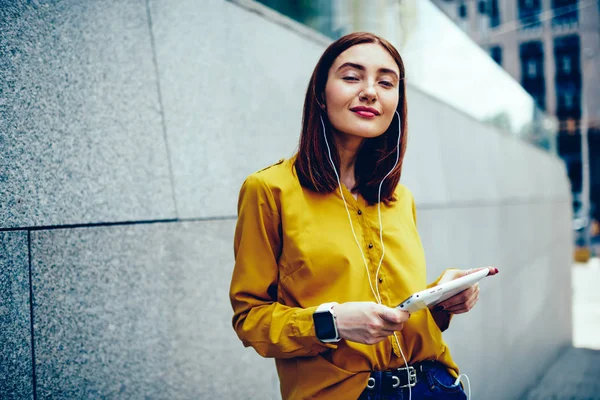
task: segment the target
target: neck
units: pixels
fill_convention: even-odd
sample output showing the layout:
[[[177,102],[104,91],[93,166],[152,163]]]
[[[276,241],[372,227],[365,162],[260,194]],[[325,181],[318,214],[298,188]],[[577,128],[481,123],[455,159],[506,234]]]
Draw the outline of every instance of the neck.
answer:
[[[334,135],[335,140],[340,162],[340,179],[349,189],[353,188],[356,182],[355,177],[355,164],[357,156],[361,146],[364,142],[364,138],[355,137],[347,135]]]

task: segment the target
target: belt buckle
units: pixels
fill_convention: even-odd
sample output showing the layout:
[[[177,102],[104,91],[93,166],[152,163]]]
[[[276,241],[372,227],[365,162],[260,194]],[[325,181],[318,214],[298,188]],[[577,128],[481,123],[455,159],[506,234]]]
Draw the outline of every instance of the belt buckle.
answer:
[[[400,386],[400,379],[396,376],[392,377],[394,381],[393,388],[397,388],[414,387],[417,383],[417,377],[415,368],[411,366],[408,367],[409,382],[408,384]],[[398,368],[397,371],[401,373],[406,373],[407,368],[403,367],[402,368]]]

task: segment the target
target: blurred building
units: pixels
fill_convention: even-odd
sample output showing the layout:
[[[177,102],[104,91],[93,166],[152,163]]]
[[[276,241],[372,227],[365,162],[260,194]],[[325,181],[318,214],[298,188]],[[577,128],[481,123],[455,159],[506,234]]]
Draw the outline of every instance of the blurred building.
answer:
[[[559,128],[557,141],[558,153],[566,163],[576,203],[582,190],[581,132],[587,129],[590,157],[590,190],[593,218],[600,219],[599,209],[594,210],[593,204],[600,204],[600,82],[597,78],[600,74],[600,1],[593,0],[432,0],[459,26],[530,93],[541,109],[558,118]]]
[[[303,24],[332,39],[336,39],[350,32],[361,31],[373,32],[389,40],[400,51],[406,67],[408,83],[478,120],[496,128],[503,134],[511,135],[530,143],[545,151],[556,154],[556,135],[558,127],[556,118],[537,106],[535,98],[528,93],[517,80],[494,62],[484,50],[468,36],[443,12],[430,0],[373,0],[369,1],[351,0],[300,0],[292,2],[287,0],[256,0],[283,15]],[[249,7],[254,2],[250,0],[231,0]]]

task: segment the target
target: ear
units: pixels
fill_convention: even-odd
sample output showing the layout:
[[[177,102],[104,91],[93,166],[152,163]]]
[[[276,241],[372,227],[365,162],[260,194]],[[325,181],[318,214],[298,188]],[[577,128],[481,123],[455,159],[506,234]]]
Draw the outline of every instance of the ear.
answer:
[[[325,93],[321,93],[321,95],[319,97],[319,101],[318,101],[320,105],[323,110],[326,110],[326,102]]]

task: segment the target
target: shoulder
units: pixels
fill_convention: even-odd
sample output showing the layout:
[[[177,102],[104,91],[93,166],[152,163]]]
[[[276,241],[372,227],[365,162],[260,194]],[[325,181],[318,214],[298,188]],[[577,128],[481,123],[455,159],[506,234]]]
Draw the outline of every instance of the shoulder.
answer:
[[[276,183],[281,180],[289,178],[293,173],[293,163],[292,159],[288,159],[282,158],[277,162],[259,170],[248,176],[260,180],[268,184],[272,184]]]
[[[414,203],[414,197],[412,192],[409,188],[404,185],[400,183],[399,182],[394,192],[395,194],[396,199],[400,204],[407,203]]]
[[[246,178],[242,186],[242,193],[249,192],[262,196],[275,197],[295,181],[294,160],[293,158],[290,159],[281,159],[275,163],[253,173]]]

